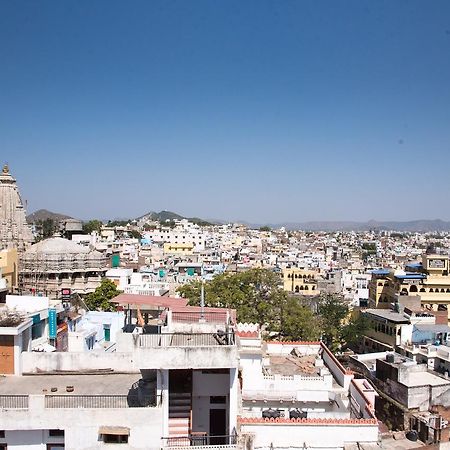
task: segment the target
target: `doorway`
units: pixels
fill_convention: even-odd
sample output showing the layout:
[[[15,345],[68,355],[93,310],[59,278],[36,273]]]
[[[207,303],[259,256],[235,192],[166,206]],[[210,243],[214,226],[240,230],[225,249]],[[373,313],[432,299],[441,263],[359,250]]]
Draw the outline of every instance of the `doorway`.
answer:
[[[227,430],[226,421],[226,409],[210,409],[210,423],[209,428],[210,440],[209,445],[223,445],[227,444],[226,439],[226,428]]]

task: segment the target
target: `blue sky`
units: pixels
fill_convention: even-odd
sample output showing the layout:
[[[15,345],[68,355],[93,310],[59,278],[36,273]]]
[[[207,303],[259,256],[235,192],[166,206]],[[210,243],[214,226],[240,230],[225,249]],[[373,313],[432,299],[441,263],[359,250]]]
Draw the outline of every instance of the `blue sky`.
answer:
[[[37,1],[3,0],[0,5],[0,161],[9,163],[30,211],[45,208],[83,218],[135,217],[151,210],[167,209],[191,216],[263,222],[322,220],[402,220],[439,217],[449,221],[448,195],[450,187],[450,1],[362,1],[230,1]]]

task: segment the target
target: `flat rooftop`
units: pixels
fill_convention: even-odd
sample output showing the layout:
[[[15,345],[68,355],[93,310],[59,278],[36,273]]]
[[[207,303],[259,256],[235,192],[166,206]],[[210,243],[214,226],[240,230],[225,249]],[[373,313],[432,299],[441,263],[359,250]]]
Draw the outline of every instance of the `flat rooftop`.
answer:
[[[135,374],[113,374],[85,375],[81,374],[65,375],[58,374],[52,375],[32,375],[0,377],[0,395],[107,395],[127,395],[133,384],[142,378],[141,373]],[[66,386],[74,386],[73,392],[66,392]],[[51,392],[51,388],[57,388],[57,392]]]
[[[409,323],[409,319],[404,316],[404,315],[389,309],[367,309],[363,312],[373,316],[376,317],[392,322],[399,323]]]
[[[412,372],[408,374],[408,382],[403,381],[403,385],[404,384],[409,387],[415,387],[424,386],[428,385],[433,386],[450,385],[450,381],[435,375],[429,372]]]
[[[295,375],[310,376],[315,376],[319,374],[319,369],[315,365],[316,355],[306,355],[298,357],[291,355],[278,355],[276,356],[270,356],[270,371],[272,375],[276,375],[291,376]]]

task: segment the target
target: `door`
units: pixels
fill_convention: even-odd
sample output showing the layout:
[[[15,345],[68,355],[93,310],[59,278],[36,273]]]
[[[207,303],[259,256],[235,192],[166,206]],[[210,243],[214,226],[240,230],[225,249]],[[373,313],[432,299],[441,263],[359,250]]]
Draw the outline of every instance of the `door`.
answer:
[[[226,428],[227,430],[226,421],[226,409],[211,409],[210,412],[210,440],[209,445],[223,445],[227,444],[226,440]]]
[[[4,335],[6,336],[0,336],[0,374],[14,374],[14,336],[10,336]]]

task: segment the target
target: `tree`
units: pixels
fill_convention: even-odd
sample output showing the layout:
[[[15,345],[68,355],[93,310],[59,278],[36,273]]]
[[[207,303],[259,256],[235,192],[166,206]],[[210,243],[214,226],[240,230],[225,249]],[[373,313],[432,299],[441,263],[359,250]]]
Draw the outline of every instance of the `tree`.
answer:
[[[128,230],[127,233],[133,238],[137,239],[141,239],[142,237],[141,233],[139,231],[135,230]]]
[[[205,282],[205,306],[222,307],[236,309],[238,322],[251,322],[266,326],[272,331],[280,332],[281,312],[287,297],[286,293],[280,287],[280,281],[279,276],[267,269],[252,269],[248,271],[237,273],[227,273],[216,276],[211,281]],[[200,299],[201,281],[194,281],[178,288],[178,292],[184,297],[189,299],[189,305],[199,305]]]
[[[116,311],[116,306],[109,301],[121,293],[116,286],[110,279],[104,278],[94,292],[88,294],[85,300],[86,305],[90,310],[103,311]]]
[[[307,304],[302,303],[300,299],[293,297],[289,297],[284,305],[282,313],[282,322],[280,336],[283,340],[290,340],[294,341],[298,340],[309,341],[318,340],[321,335],[320,321],[317,315],[316,317],[311,309]]]
[[[45,239],[50,237],[54,234],[56,230],[56,226],[55,221],[51,218],[46,218],[42,223],[42,238]]]
[[[370,328],[370,323],[368,319],[364,316],[361,313],[356,316],[352,316],[348,323],[343,327],[342,332],[342,340],[345,345],[351,348],[358,349],[363,337]]]
[[[341,297],[329,294],[320,297],[318,307],[318,312],[321,319],[322,335],[322,339],[327,346],[333,351],[335,351],[341,348],[343,342],[342,337],[342,332],[344,321],[347,317],[349,313],[348,307]]]
[[[259,231],[266,232],[270,232],[271,230],[272,229],[268,226],[261,226],[259,229]]]
[[[86,234],[90,234],[94,231],[95,231],[100,234],[103,224],[100,220],[90,220],[90,221],[83,223],[83,232]]]

